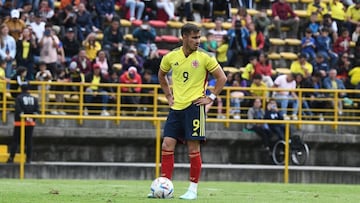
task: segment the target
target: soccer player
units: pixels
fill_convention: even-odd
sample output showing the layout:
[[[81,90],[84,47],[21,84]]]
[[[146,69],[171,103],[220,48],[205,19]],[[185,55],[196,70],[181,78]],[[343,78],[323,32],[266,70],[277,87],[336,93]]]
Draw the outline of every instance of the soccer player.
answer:
[[[221,91],[226,81],[226,77],[221,67],[218,63],[215,58],[205,51],[199,48],[201,33],[199,28],[193,24],[185,24],[181,29],[181,33],[183,40],[182,46],[173,50],[163,57],[158,75],[160,84],[171,108],[164,128],[161,163],[161,176],[171,179],[174,166],[174,152],[177,142],[183,143],[187,144],[190,161],[190,185],[188,191],[183,195],[179,197],[182,199],[191,200],[197,198],[197,188],[201,170],[201,165],[200,142],[205,140],[205,105],[213,102]],[[216,80],[216,84],[210,95],[206,97],[205,93],[207,82],[207,77],[209,72],[213,75]],[[172,70],[172,91],[170,88],[167,74]]]

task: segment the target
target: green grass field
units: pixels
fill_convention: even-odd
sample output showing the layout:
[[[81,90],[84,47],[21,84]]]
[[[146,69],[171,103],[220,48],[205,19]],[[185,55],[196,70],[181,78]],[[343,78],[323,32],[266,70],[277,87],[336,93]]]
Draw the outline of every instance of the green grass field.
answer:
[[[122,203],[153,202],[185,202],[177,198],[187,189],[188,183],[181,181],[174,181],[175,193],[175,198],[162,200],[156,199],[147,199],[146,196],[150,190],[151,181],[93,180],[26,180],[0,179],[0,203],[64,203],[68,202],[77,203],[88,203],[92,202],[107,203],[121,202]],[[199,186],[198,197],[194,202],[203,202],[226,203],[249,202],[292,202],[322,202],[326,203],[339,202],[354,203],[360,201],[360,186],[356,185],[336,185],[314,184],[281,184],[259,183],[227,182],[201,182]]]

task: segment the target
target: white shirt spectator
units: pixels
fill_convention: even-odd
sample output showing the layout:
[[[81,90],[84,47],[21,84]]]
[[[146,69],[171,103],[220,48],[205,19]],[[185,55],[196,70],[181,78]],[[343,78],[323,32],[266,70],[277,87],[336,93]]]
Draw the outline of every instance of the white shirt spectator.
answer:
[[[45,25],[46,23],[42,21],[39,24],[35,22],[30,23],[30,27],[31,26],[34,33],[35,33],[36,37],[38,39],[38,43],[40,41],[43,36],[43,34],[45,30]]]
[[[296,89],[296,81],[294,80],[290,82],[287,81],[287,75],[283,74],[285,75],[281,75],[276,78],[274,82],[275,85],[279,87],[277,88],[290,89]],[[278,91],[280,92],[276,92],[276,94],[283,95],[289,95],[289,91]]]

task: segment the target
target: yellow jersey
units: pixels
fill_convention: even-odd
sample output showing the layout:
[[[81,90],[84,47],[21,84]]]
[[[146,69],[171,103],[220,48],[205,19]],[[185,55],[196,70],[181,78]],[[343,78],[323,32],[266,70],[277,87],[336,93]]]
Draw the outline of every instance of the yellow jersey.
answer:
[[[182,46],[173,50],[164,56],[161,62],[160,67],[161,70],[166,73],[172,71],[172,88],[174,99],[174,103],[171,108],[175,110],[182,110],[189,106],[195,100],[201,97],[205,96],[205,92],[207,84],[207,79],[208,73],[216,70],[219,66],[217,60],[212,56],[204,50],[200,48],[192,53],[186,57],[183,51]]]
[[[356,86],[359,85],[360,81],[360,66],[358,67],[354,67],[354,68],[350,70],[349,75],[351,77],[350,81],[352,85]]]
[[[344,21],[345,19],[345,12],[344,8],[345,9],[344,5],[340,2],[339,1],[335,2],[334,1],[330,3],[331,17],[337,20],[339,20]]]
[[[3,80],[0,80],[0,92],[2,92],[6,86],[6,82],[5,84]],[[0,67],[0,77],[6,78],[5,77],[5,73],[4,68]]]
[[[355,7],[355,3],[354,5],[352,5],[347,8],[346,15],[348,17],[355,21],[358,21],[359,23],[360,19],[360,9],[358,9]]]
[[[319,14],[318,12],[317,18],[318,17],[317,21],[322,21],[323,17],[323,15],[328,13],[327,5],[325,3],[321,2],[319,6],[323,9],[322,10]],[[307,9],[307,13],[310,17],[313,12],[317,12],[318,8],[318,7],[315,6],[314,3],[310,3],[309,5],[308,3]]]
[[[266,95],[267,91],[265,90],[267,87],[265,83],[261,82],[259,86],[257,84],[253,83],[251,84],[250,89],[250,93],[255,96],[262,96]]]
[[[297,61],[299,60],[295,61],[291,64],[290,71],[293,73],[298,73],[305,77],[306,77],[305,71],[303,70],[299,61]],[[310,63],[306,62],[305,64],[305,68],[307,69],[309,74],[311,75],[313,71],[313,67]]]

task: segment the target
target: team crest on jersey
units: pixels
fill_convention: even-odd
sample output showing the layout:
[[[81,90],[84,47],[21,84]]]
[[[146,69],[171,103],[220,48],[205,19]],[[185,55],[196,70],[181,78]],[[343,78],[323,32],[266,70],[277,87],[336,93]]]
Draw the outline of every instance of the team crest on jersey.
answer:
[[[199,66],[199,61],[197,60],[193,60],[192,63],[192,67],[194,68],[198,68]]]

